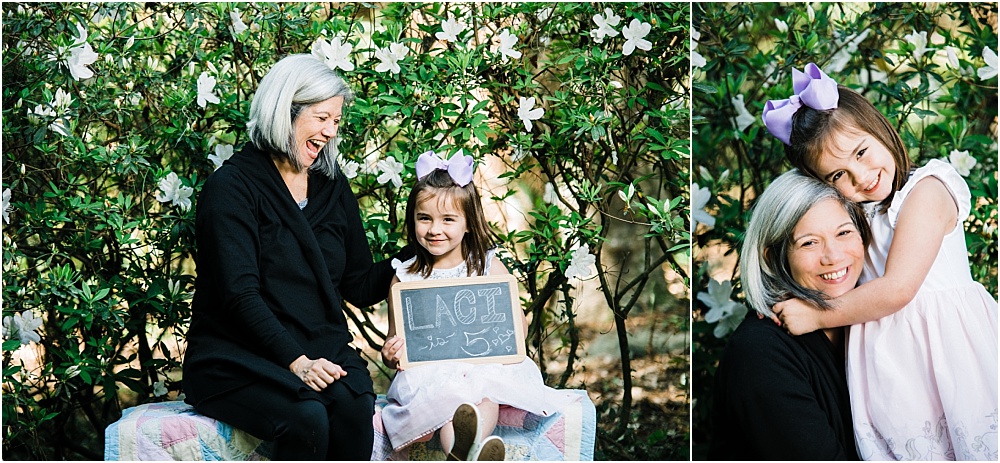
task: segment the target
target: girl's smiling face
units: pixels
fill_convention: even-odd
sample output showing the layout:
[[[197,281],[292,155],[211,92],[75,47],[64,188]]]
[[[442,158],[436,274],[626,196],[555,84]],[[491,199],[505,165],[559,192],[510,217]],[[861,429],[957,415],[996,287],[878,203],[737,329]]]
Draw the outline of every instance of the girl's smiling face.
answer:
[[[309,168],[315,161],[326,144],[332,140],[337,134],[342,116],[344,97],[338,96],[304,107],[293,123],[295,156],[303,168]]]
[[[433,256],[434,268],[445,269],[456,267],[464,260],[462,244],[468,230],[465,216],[461,209],[456,207],[455,200],[443,194],[434,194],[432,189],[423,191],[419,194],[414,213],[415,234],[419,244]]]
[[[893,181],[897,170],[891,153],[881,142],[870,134],[858,129],[845,129],[832,134],[824,151],[820,154],[813,167],[814,172],[824,181],[835,186],[844,196],[856,202],[879,202],[887,198],[893,191]]]
[[[832,298],[840,296],[855,287],[863,266],[865,253],[862,237],[849,214],[837,200],[826,199],[812,206],[794,227],[788,253],[788,263],[793,279],[805,288],[817,290]]]

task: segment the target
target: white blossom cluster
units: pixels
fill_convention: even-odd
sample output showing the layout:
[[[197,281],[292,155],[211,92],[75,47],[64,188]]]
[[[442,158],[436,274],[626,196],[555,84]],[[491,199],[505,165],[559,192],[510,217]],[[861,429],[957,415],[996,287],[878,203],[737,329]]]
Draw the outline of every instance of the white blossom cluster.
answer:
[[[709,279],[707,292],[702,291],[697,294],[697,298],[711,309],[705,315],[705,320],[709,323],[717,323],[713,333],[717,338],[721,338],[736,329],[748,312],[748,308],[743,304],[731,300],[732,282],[728,280],[721,283],[713,279]]]

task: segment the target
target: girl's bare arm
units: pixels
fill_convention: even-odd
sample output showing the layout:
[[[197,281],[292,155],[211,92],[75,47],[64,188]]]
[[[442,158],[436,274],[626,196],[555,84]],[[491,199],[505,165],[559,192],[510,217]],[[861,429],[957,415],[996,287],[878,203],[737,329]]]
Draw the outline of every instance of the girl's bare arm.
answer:
[[[907,197],[899,213],[887,261],[884,275],[866,283],[830,301],[832,310],[816,310],[810,305],[795,299],[776,304],[774,309],[782,323],[794,334],[808,333],[816,329],[846,326],[876,320],[896,312],[912,300],[927,276],[937,256],[945,236],[955,228],[958,217],[958,207],[946,186],[936,177],[928,177],[919,181]]]

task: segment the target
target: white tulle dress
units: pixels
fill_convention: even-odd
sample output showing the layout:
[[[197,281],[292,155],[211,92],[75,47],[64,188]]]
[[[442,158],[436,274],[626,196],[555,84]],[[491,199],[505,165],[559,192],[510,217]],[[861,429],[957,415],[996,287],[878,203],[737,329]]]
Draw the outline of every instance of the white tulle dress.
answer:
[[[413,367],[397,373],[386,395],[388,403],[382,410],[383,424],[394,451],[432,433],[452,419],[455,409],[463,402],[477,403],[487,398],[496,403],[515,407],[537,415],[550,416],[579,399],[577,395],[545,386],[537,365],[529,357],[519,364],[474,364],[459,362],[438,363]],[[434,269],[429,279],[467,277],[467,266],[463,263],[457,267],[443,270]],[[394,259],[392,263],[401,282],[425,279],[420,275],[410,273],[406,270],[414,260],[403,262]],[[487,273],[494,254],[491,250],[487,256]]]
[[[965,181],[951,165],[938,160],[916,170],[901,191],[897,192],[886,214],[874,214],[875,206],[869,206],[873,236],[861,282],[868,281],[884,274],[887,257],[899,211],[908,194],[921,179],[934,176],[945,184],[958,205],[958,224],[944,239],[933,265],[914,299],[898,312],[878,320],[851,326],[848,340],[848,379],[858,454],[865,460],[997,460],[997,428],[998,308],[996,299],[971,277],[963,224],[970,211],[970,191]]]

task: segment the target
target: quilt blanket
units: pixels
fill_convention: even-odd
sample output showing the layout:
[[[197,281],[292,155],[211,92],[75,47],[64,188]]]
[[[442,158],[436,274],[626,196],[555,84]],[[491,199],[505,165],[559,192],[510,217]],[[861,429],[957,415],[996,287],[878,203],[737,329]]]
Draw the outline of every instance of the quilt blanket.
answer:
[[[223,423],[196,413],[192,407],[180,401],[139,405],[125,410],[121,418],[105,430],[105,460],[202,461],[241,460],[267,460],[270,455],[270,444]],[[497,428],[494,434],[504,438],[508,460],[582,461],[593,460],[596,429],[596,414],[594,406],[584,390],[576,390],[581,399],[558,414],[548,417],[537,416],[512,407],[501,407]],[[436,437],[426,442],[419,442],[397,452],[392,452],[387,436],[382,432],[381,409],[386,403],[384,395],[378,395],[373,418],[375,437],[372,460],[444,460],[444,454]]]

